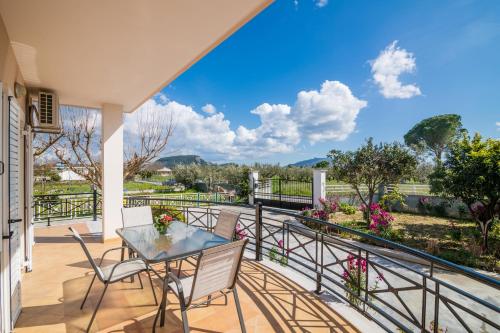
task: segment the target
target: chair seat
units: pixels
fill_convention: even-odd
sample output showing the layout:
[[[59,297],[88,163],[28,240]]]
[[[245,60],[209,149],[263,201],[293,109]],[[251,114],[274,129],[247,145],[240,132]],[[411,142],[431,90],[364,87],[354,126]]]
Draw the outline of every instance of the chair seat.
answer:
[[[134,275],[138,273],[147,269],[146,263],[140,259],[128,261],[118,265],[114,271],[112,276],[110,280],[111,273],[115,265],[111,265],[103,267],[101,269],[105,280],[111,282],[115,282],[129,276]]]
[[[181,284],[182,286],[184,297],[185,302],[188,303],[189,298],[191,294],[191,291],[193,283],[193,276],[188,276],[190,277],[185,277],[180,279]],[[169,283],[170,290],[171,289],[174,293],[179,299],[179,295],[178,291],[177,286],[173,281]]]

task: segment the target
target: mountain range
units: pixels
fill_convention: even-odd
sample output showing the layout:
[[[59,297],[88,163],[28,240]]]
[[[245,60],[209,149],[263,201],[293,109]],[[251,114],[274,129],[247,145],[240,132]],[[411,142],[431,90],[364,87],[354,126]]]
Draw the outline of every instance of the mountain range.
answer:
[[[320,158],[316,157],[316,158],[309,159],[301,161],[291,164],[289,164],[289,166],[298,167],[311,167],[315,166],[318,162],[326,161],[330,161],[329,160],[328,158]]]
[[[178,165],[186,165],[190,164],[205,165],[210,164],[198,155],[177,155],[175,156],[171,156],[159,158],[159,159],[152,163],[151,167],[154,169],[159,169],[163,167],[166,167],[171,169]]]
[[[177,155],[173,156],[164,157],[160,158],[151,164],[150,168],[155,169],[159,169],[164,167],[171,168],[171,169],[178,165],[186,165],[190,164],[205,165],[212,164],[197,155]],[[300,161],[288,165],[294,167],[311,167],[315,166],[319,162],[324,161],[328,161],[328,158],[319,158],[317,157],[309,159]]]

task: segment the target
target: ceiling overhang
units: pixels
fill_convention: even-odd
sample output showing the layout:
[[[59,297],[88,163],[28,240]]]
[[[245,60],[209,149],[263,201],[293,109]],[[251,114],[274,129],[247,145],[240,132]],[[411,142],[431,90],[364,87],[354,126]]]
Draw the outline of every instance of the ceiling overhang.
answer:
[[[125,112],[131,112],[167,85],[272,2],[272,0],[214,0],[210,1],[188,0],[167,1],[163,0],[85,0],[51,0],[47,1],[31,0],[0,0],[0,12],[26,85],[30,87],[41,87],[54,90],[58,93],[60,104],[99,108],[105,103],[122,104]]]

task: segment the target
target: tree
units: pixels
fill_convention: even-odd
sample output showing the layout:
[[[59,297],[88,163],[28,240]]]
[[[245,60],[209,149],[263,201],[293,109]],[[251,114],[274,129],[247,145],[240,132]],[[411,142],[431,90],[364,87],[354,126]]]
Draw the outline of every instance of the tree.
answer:
[[[374,195],[380,185],[399,182],[403,177],[411,177],[415,169],[416,163],[416,158],[402,145],[398,143],[386,143],[374,144],[372,138],[369,138],[366,143],[355,151],[350,151],[344,152],[337,150],[332,150],[328,155],[332,160],[332,172],[335,178],[351,185],[355,190],[363,204],[368,207],[366,217],[368,227],[371,219],[369,207],[372,205]],[[366,185],[368,189],[366,197],[361,193],[361,185]]]
[[[316,163],[314,167],[317,168],[324,169],[329,167],[330,165],[329,161],[328,161],[324,160],[326,161],[321,161]]]
[[[455,114],[445,114],[428,118],[423,120],[418,123],[404,135],[404,142],[417,153],[428,152],[434,155],[434,158],[437,164],[441,163],[443,153],[451,142],[459,137],[460,133],[463,131],[460,116]]]
[[[66,114],[64,118],[62,136],[53,147],[56,156],[67,168],[86,179],[98,188],[102,188],[102,168],[100,160],[101,142],[101,135],[99,127],[99,115],[96,110],[68,108],[64,110]],[[166,147],[169,139],[173,133],[174,125],[172,114],[168,114],[149,109],[143,109],[136,112],[133,133],[136,137],[131,137],[127,145],[128,149],[125,152],[125,159],[123,171],[125,181],[131,179],[148,163],[158,156]]]
[[[70,111],[66,110],[66,116],[63,125],[62,137],[53,147],[56,156],[65,167],[77,174],[81,176],[95,186],[102,189],[102,170],[100,160],[101,138],[98,128],[98,115],[97,111],[85,109],[75,109]]]
[[[195,182],[201,178],[201,169],[199,165],[192,163],[194,164],[180,164],[176,166],[173,170],[173,175],[176,182],[184,184],[188,188],[193,186]]]
[[[131,180],[146,165],[158,156],[166,147],[174,129],[173,113],[160,112],[153,109],[141,109],[136,112],[136,117],[135,121],[136,133],[138,140],[130,140],[136,143],[127,145],[129,149],[125,151],[124,180]]]
[[[35,160],[42,155],[47,151],[56,143],[61,139],[63,135],[62,133],[56,134],[34,133],[33,140],[33,156]]]
[[[482,234],[482,249],[485,253],[488,248],[488,234],[492,227],[495,220],[500,215],[500,139],[490,139],[483,140],[478,133],[471,139],[465,132],[461,139],[451,146],[447,155],[446,161],[434,171],[430,177],[431,181],[431,192],[451,198],[460,198],[467,206]]]

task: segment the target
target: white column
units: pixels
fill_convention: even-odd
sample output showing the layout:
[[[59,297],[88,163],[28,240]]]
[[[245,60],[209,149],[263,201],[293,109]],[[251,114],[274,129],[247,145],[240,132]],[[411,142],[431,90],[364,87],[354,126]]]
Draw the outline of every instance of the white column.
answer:
[[[104,240],[110,239],[118,237],[115,230],[122,226],[121,214],[121,210],[123,203],[123,108],[121,105],[109,104],[104,104],[102,108],[102,197],[103,237]]]
[[[320,207],[320,198],[325,198],[326,196],[326,170],[318,169],[314,169],[313,172],[313,206],[316,207]]]
[[[255,189],[254,184],[256,184],[258,180],[259,176],[259,175],[258,171],[250,171],[249,176],[249,185],[250,189],[249,196],[248,201],[249,199],[249,204],[252,205],[256,202],[254,202],[255,195],[254,193]]]

